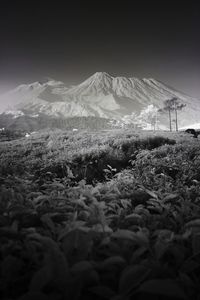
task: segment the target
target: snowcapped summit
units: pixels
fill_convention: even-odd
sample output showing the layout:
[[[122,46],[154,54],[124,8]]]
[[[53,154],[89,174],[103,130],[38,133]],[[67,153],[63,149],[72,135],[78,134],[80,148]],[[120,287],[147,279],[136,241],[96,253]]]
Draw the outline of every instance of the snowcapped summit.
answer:
[[[74,91],[78,93],[83,90],[83,88],[87,90],[89,89],[92,93],[93,90],[95,90],[95,92],[105,92],[107,88],[108,89],[111,88],[112,84],[112,81],[113,77],[111,77],[108,73],[104,72],[97,72],[91,76],[87,79],[77,86],[76,85],[72,91],[73,93]]]
[[[106,72],[101,72],[103,71],[99,72],[95,72],[91,77],[103,78],[104,77],[113,77]]]

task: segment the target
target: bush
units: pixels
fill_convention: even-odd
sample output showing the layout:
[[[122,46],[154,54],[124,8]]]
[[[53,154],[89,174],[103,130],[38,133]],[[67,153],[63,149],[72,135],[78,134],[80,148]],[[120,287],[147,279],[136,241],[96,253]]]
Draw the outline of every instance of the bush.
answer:
[[[161,136],[143,133],[138,138],[134,132],[122,131],[74,134],[61,132],[41,132],[35,136],[20,141],[4,142],[0,144],[0,258],[0,295],[2,299],[63,299],[67,297],[71,299],[140,299],[144,297],[159,299],[199,299],[199,256],[200,248],[199,237],[200,215],[200,153],[198,141],[194,139],[189,144],[187,139],[180,136],[166,133]],[[47,145],[50,140],[54,141],[49,149]]]

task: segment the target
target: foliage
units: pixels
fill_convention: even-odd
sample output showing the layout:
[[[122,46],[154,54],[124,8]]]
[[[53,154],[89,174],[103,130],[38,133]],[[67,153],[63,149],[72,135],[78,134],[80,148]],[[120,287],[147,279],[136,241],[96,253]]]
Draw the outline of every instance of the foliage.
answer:
[[[183,134],[155,133],[123,131],[89,132],[40,132],[28,138],[0,144],[0,160],[1,164],[0,187],[0,293],[1,299],[99,299],[196,299],[200,297],[199,281],[200,275],[200,237],[199,233],[200,221],[200,158],[199,141]],[[96,174],[93,170],[98,170],[102,177]]]
[[[140,114],[137,115],[137,114],[133,112],[131,115],[126,115],[122,117],[118,120],[110,120],[109,124],[114,128],[131,128],[131,127],[135,129],[153,129],[155,130],[157,126],[158,120],[157,121],[158,110],[155,106],[151,105],[149,105],[141,111]]]
[[[146,129],[153,129],[155,131],[157,128],[158,130],[158,107],[157,109],[153,104],[149,105],[143,110],[141,112],[138,118],[140,118],[139,119],[143,125],[143,128]]]
[[[63,118],[62,116],[56,117],[48,116],[41,113],[36,117],[30,115],[33,115],[29,112],[24,111],[25,115],[19,116],[13,118],[13,115],[5,114],[0,114],[0,128],[4,127],[10,132],[16,131],[25,133],[35,131],[47,129],[57,129],[72,130],[73,128],[77,128],[83,130],[99,130],[111,128],[108,124],[108,119],[104,118],[94,117],[90,116],[86,117],[79,117]]]

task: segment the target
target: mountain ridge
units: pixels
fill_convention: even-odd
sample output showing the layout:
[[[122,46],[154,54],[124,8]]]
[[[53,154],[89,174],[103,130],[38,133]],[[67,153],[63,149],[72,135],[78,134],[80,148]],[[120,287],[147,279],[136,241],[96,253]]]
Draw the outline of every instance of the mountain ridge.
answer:
[[[40,114],[50,117],[61,117],[65,118],[76,117],[94,117],[119,119],[125,115],[129,115],[132,113],[139,113],[149,105],[152,104],[158,108],[162,108],[165,100],[176,97],[187,106],[179,113],[179,122],[182,127],[198,121],[200,117],[200,100],[189,96],[169,86],[154,78],[147,78],[139,79],[135,77],[129,77],[119,76],[115,77],[105,72],[96,72],[81,83],[75,86],[67,87],[63,82],[49,78],[45,81],[37,81],[30,84],[23,84],[8,92],[0,96],[1,100],[8,104],[2,113],[10,115],[14,118],[20,117],[20,114],[36,116]],[[167,126],[167,118],[163,117],[159,120]]]

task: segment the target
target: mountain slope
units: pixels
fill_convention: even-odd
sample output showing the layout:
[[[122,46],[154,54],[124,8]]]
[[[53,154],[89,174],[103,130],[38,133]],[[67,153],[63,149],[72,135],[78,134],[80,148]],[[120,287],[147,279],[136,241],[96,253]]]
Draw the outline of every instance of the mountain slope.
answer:
[[[162,109],[164,100],[176,97],[187,106],[179,113],[179,123],[181,127],[186,126],[190,124],[199,122],[200,116],[200,101],[184,94],[152,78],[144,79],[120,77],[113,77],[104,72],[97,72],[79,85],[67,88],[62,82],[49,79],[43,82],[37,82],[26,85],[21,85],[15,89],[1,96],[1,100],[8,105],[4,110],[3,113],[14,118],[19,118],[25,115],[37,118],[40,115],[56,118],[83,117],[87,117],[91,116],[105,118],[115,118],[119,119],[122,116],[130,114],[133,112],[138,113],[150,104]],[[160,122],[167,126],[167,117],[160,116]]]

